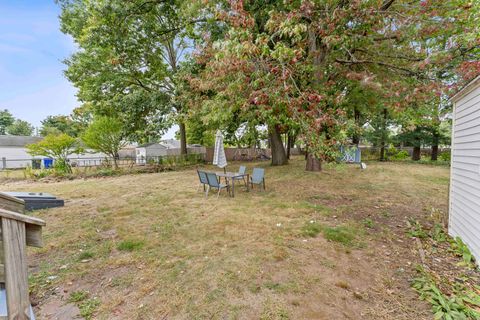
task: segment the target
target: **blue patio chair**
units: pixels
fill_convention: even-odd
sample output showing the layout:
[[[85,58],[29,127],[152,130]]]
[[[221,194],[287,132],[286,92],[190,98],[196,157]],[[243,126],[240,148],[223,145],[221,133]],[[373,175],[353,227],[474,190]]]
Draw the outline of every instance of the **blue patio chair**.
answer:
[[[259,185],[263,185],[263,189],[265,190],[265,169],[261,168],[254,168],[253,171],[252,175],[250,178],[250,183],[253,190],[253,184]]]
[[[243,177],[235,177],[234,179],[234,183],[237,180],[243,180],[245,185],[246,186],[247,186],[247,182],[246,181],[245,176],[241,176]],[[238,173],[243,174],[247,173],[246,172],[246,167],[244,166],[240,166],[238,172]]]
[[[217,198],[219,197],[220,192],[222,189],[226,189],[229,194],[230,190],[230,187],[228,183],[224,184],[220,183],[216,174],[214,173],[206,172],[206,174],[208,182],[208,187],[206,193],[206,197],[208,197],[208,195],[210,188],[214,188],[218,189]]]
[[[206,172],[198,170],[197,169],[197,173],[200,181],[199,189],[202,185],[205,193],[206,190],[206,186],[208,186],[208,181],[207,177]],[[198,191],[198,188],[197,189]]]

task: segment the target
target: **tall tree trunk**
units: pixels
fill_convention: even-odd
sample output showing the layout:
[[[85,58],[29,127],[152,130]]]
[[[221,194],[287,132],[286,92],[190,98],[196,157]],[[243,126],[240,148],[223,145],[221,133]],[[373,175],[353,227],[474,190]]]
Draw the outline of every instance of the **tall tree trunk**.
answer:
[[[273,166],[284,165],[288,163],[288,161],[284,146],[281,135],[277,126],[269,126],[269,132],[271,148],[271,157],[272,155],[271,163]]]
[[[359,110],[358,110],[356,106],[354,109],[354,117],[355,125],[358,126],[359,126],[360,118],[361,115]],[[352,137],[352,142],[354,145],[358,145],[360,141],[360,137],[358,133],[356,132],[355,132]]]
[[[379,160],[381,161],[385,161],[386,157],[385,156],[385,145],[382,141],[382,144],[380,150],[380,156]]]
[[[439,148],[438,143],[439,145],[439,135],[437,131],[435,130],[433,133],[433,137],[431,151],[431,160],[433,161],[437,161],[438,157],[438,152]]]
[[[287,143],[287,159],[290,159],[291,153],[292,142],[293,138],[291,134],[289,133],[288,132]]]
[[[296,133],[292,135],[291,136],[290,144],[291,148],[295,148],[296,138],[297,138],[297,134]]]
[[[186,127],[184,122],[183,121],[179,123],[180,135],[181,154],[184,155],[188,154],[187,153],[187,149],[186,132]]]
[[[412,155],[412,159],[413,161],[417,161],[420,160],[421,156],[421,147],[419,146],[414,146]]]
[[[313,64],[313,81],[314,87],[318,90],[320,90],[323,77],[324,69],[324,64],[327,52],[327,48],[317,36],[314,28],[311,25],[308,30],[308,41],[309,55],[312,60]],[[306,171],[321,171],[321,160],[317,158],[309,152],[307,147],[306,161]]]
[[[114,168],[115,170],[119,169],[118,162],[119,157],[118,152],[115,152],[114,156],[113,157]]]
[[[315,157],[311,154],[308,154],[307,157],[306,166],[305,170],[308,171],[312,171],[317,172],[322,170],[322,164],[321,160]]]
[[[433,145],[431,149],[431,161],[436,161],[438,160],[438,156],[439,146],[437,145]]]
[[[387,134],[387,119],[388,113],[387,108],[384,108],[383,111],[382,131],[381,136],[381,140],[380,157],[380,161],[384,161],[386,160],[385,153],[385,149]]]

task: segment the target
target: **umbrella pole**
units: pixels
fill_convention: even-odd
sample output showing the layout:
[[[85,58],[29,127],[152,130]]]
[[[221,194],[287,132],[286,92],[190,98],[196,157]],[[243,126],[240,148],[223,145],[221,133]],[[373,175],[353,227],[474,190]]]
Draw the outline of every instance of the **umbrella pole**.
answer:
[[[224,169],[224,173],[226,173],[226,167],[222,168]]]

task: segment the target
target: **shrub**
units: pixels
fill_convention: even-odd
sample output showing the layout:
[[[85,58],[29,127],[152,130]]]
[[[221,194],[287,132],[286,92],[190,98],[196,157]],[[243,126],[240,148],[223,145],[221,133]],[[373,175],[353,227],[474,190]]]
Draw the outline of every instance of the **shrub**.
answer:
[[[456,237],[455,239],[451,241],[451,249],[455,255],[462,258],[463,261],[462,264],[468,266],[473,266],[474,264],[474,258],[470,250],[460,237]]]
[[[77,139],[63,133],[58,135],[50,134],[48,135],[38,142],[33,144],[26,145],[27,152],[33,156],[43,156],[55,159],[54,169],[64,173],[71,173],[71,168],[68,162],[68,155],[76,153],[83,153],[83,148],[79,146]]]
[[[54,172],[58,175],[62,175],[66,173],[70,173],[72,172],[71,167],[68,161],[69,160],[59,159],[55,161],[54,162],[53,166]]]
[[[121,171],[117,169],[117,170],[110,168],[104,167],[106,168],[102,168],[95,173],[94,175],[100,177],[108,177],[118,175]]]
[[[480,306],[480,296],[474,291],[465,292],[462,290],[459,291],[454,288],[453,293],[446,295],[441,290],[436,282],[434,277],[421,267],[416,270],[420,273],[420,277],[413,279],[412,286],[419,294],[421,299],[426,301],[431,304],[435,319],[480,319],[480,313],[477,308]]]
[[[387,149],[386,150],[386,154],[387,158],[389,158],[394,156],[400,151],[392,145],[389,145]]]
[[[50,169],[31,169],[33,168],[29,166],[25,168],[23,172],[25,178],[36,179],[40,179],[48,176],[52,174],[54,172]]]
[[[449,151],[445,151],[441,153],[440,154],[438,158],[439,160],[443,161],[450,162],[451,158],[451,152]]]
[[[126,144],[124,140],[123,124],[122,121],[116,118],[106,117],[96,117],[92,123],[88,127],[82,135],[82,139],[86,146],[96,151],[101,152],[109,156],[113,159],[114,168],[118,169],[117,159],[119,150],[123,148]]]
[[[396,160],[404,160],[409,158],[410,157],[409,153],[405,150],[401,150],[399,151],[391,157],[391,159]]]
[[[410,222],[411,226],[412,226],[410,230],[407,231],[407,235],[411,237],[420,238],[426,238],[429,236],[427,232],[426,232],[421,224],[417,221],[413,219],[411,219]]]

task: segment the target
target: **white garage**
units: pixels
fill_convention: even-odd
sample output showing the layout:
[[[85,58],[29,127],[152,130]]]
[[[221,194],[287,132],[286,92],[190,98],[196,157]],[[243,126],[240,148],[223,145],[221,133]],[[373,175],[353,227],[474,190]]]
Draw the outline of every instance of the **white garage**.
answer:
[[[25,146],[29,144],[35,143],[43,139],[39,137],[23,136],[16,136],[0,135],[0,169],[24,168],[28,166],[34,166],[32,159],[38,159],[39,162],[44,157],[33,157],[27,153]]]
[[[451,171],[450,184],[449,217],[449,233],[454,237],[458,236],[465,242],[472,252],[478,262],[480,259],[480,76],[471,82],[450,99],[454,105],[453,114],[452,143]]]

